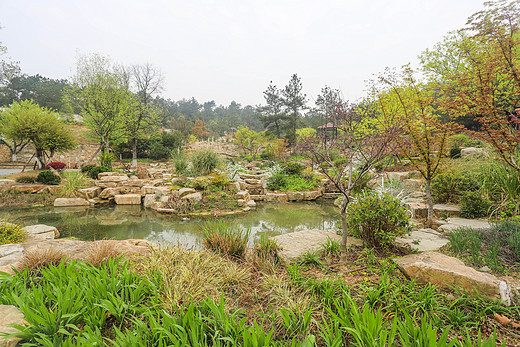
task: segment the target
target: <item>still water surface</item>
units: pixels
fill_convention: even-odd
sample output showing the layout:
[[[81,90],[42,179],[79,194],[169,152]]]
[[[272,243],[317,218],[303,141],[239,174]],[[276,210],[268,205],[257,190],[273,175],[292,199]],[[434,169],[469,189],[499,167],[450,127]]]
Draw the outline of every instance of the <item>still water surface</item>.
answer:
[[[201,225],[216,217],[200,218],[192,218],[188,221],[183,221],[179,218],[160,214],[148,209],[144,209],[139,206],[127,206],[118,205],[109,207],[83,208],[65,208],[43,207],[0,209],[0,217],[22,225],[43,224],[55,226],[59,229],[62,237],[72,237],[83,240],[120,239],[139,238],[158,243],[178,243],[185,246],[196,246],[201,236]],[[230,217],[217,217],[236,219],[240,225],[251,229],[252,239],[262,234],[273,236],[290,232],[311,229],[335,229],[339,227],[340,222],[337,210],[331,203],[313,203],[265,204],[259,203],[257,209],[244,214]]]

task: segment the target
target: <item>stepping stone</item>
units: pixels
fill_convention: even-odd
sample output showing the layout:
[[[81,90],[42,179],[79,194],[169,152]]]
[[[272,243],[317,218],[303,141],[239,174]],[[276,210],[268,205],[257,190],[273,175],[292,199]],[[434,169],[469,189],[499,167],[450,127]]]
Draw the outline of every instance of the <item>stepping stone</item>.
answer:
[[[463,218],[454,217],[447,219],[447,223],[440,226],[438,230],[445,232],[451,232],[458,228],[465,227],[480,231],[485,230],[491,229],[492,225],[486,220],[467,219]]]
[[[326,230],[306,230],[304,231],[295,232],[279,235],[272,238],[277,242],[277,245],[282,249],[278,251],[278,255],[283,262],[289,263],[303,255],[308,251],[315,251],[320,249],[322,244],[326,243],[328,238],[334,241],[340,241],[342,237],[334,232]],[[350,237],[349,236],[347,245],[362,246],[363,244],[361,240]]]
[[[0,333],[10,334],[19,332],[19,330],[11,326],[16,324],[21,325],[25,323],[23,314],[19,310],[18,308],[12,305],[0,305]],[[16,346],[21,339],[20,338],[12,337],[10,338],[0,337],[0,346],[12,347]]]
[[[449,243],[449,240],[443,237],[441,233],[429,228],[414,230],[410,235],[403,237],[398,237],[395,242],[397,246],[399,246],[407,248],[409,246],[413,250],[421,252],[430,251],[434,251],[438,250],[443,246]]]
[[[449,289],[453,287],[466,290],[470,292],[475,291],[485,295],[500,299],[503,304],[510,306],[511,300],[508,285],[491,274],[480,272],[470,267],[466,266],[459,259],[436,252],[425,252],[425,253],[409,255],[399,258],[393,260],[407,277],[411,279],[416,279],[423,283],[428,282],[437,285],[442,288]]]

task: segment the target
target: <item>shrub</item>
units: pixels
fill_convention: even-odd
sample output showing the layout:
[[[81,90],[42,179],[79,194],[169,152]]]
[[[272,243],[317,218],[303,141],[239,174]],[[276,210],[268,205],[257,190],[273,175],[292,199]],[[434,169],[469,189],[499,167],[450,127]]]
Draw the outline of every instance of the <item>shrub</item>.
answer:
[[[410,218],[406,209],[402,207],[399,200],[387,194],[379,194],[371,193],[359,197],[349,204],[347,212],[347,226],[353,236],[360,238],[370,246],[378,248],[384,248],[390,246],[395,238],[406,233],[409,229],[409,222]]]
[[[191,181],[191,187],[198,190],[204,190],[208,189],[211,185],[212,184],[212,180],[210,177],[206,176],[200,176],[202,177],[197,177],[192,180]]]
[[[450,152],[449,154],[450,158],[454,159],[456,158],[460,158],[461,156],[461,148],[457,146],[454,146],[450,148]]]
[[[16,224],[9,223],[5,220],[0,220],[0,245],[7,244],[11,244],[24,242],[27,236],[25,229],[21,226]]]
[[[102,151],[99,158],[100,162],[100,166],[106,167],[110,169],[107,171],[111,171],[112,167],[112,163],[114,159],[114,155],[111,153],[106,151]]]
[[[302,164],[295,162],[287,162],[283,167],[283,171],[288,175],[300,175],[300,174],[305,168],[306,167]]]
[[[17,178],[16,177],[16,182],[21,183],[35,183],[36,181],[36,177],[30,176],[26,175],[28,176],[21,176]]]
[[[36,180],[38,182],[49,185],[59,185],[61,181],[61,177],[49,170],[44,170],[39,173]]]
[[[93,179],[98,179],[98,174],[104,172],[108,172],[112,171],[110,167],[100,166],[96,166],[92,168],[91,168],[88,174],[89,177]]]
[[[203,245],[208,249],[226,256],[233,258],[241,259],[244,258],[247,248],[249,238],[251,231],[240,226],[235,222],[231,222],[223,220],[218,220],[213,222],[208,222],[202,226],[203,236]]]
[[[443,203],[452,202],[459,202],[461,196],[466,192],[476,191],[479,187],[477,181],[469,175],[462,173],[445,173],[437,175],[432,181],[431,186],[432,197],[435,202]]]
[[[211,178],[211,185],[221,189],[223,189],[229,186],[231,182],[229,180],[225,174],[214,174]]]
[[[307,179],[299,176],[293,175],[288,177],[287,183],[284,190],[291,191],[298,191],[311,190],[315,188],[315,187],[318,183],[317,179]]]
[[[203,175],[207,175],[213,172],[213,170],[217,167],[219,163],[219,159],[217,153],[209,149],[203,149],[193,153],[191,158],[193,169],[196,172]]]
[[[480,192],[466,192],[461,199],[461,211],[460,216],[466,218],[479,218],[487,216],[489,214],[489,210],[491,206],[491,202],[481,196]]]
[[[81,168],[81,172],[87,174],[91,171],[90,170],[96,167],[96,165],[94,165],[88,164],[90,165],[85,165]]]
[[[45,167],[46,171],[47,170],[50,168],[52,168],[58,171],[59,171],[63,170],[66,166],[66,164],[62,162],[49,162]]]
[[[270,177],[269,178],[267,182],[267,189],[272,191],[277,190],[284,190],[288,183],[288,176],[282,172],[279,172],[274,174]]]
[[[149,151],[149,158],[156,160],[162,160],[167,159],[169,158],[171,154],[169,149],[162,145],[161,143],[157,142],[153,143]]]

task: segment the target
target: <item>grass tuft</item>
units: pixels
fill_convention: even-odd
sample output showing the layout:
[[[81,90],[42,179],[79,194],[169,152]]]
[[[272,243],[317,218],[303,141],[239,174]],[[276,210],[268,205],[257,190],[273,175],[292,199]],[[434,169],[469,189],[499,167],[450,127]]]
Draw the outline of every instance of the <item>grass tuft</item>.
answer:
[[[212,221],[205,223],[202,228],[203,234],[203,246],[207,249],[235,259],[244,259],[247,249],[249,238],[251,233],[250,229],[245,229],[235,221],[221,220]]]
[[[35,248],[25,252],[20,265],[18,266],[18,270],[22,270],[27,269],[30,273],[34,273],[44,268],[51,266],[56,266],[62,262],[66,260],[66,254],[59,250],[51,248],[45,248],[41,249]]]

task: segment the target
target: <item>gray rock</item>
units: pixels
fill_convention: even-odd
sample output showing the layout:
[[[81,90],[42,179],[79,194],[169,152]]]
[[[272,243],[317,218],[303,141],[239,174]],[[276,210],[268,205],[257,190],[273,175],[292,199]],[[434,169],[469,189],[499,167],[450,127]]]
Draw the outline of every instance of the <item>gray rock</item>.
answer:
[[[429,228],[424,229],[416,230],[409,235],[402,237],[396,238],[395,242],[397,246],[405,247],[409,247],[413,250],[421,252],[430,251],[434,251],[438,250],[443,246],[449,243],[449,240],[443,237],[443,235],[438,232],[434,230]]]
[[[42,224],[35,225],[31,225],[24,228],[28,234],[28,240],[41,240],[52,239],[59,238],[60,234],[57,228],[53,226],[50,226]]]
[[[470,228],[476,230],[486,230],[491,229],[492,225],[488,221],[484,220],[477,220],[461,218],[454,217],[452,218],[448,218],[446,224],[440,226],[438,230],[445,232],[450,232],[461,227],[465,227]]]
[[[287,263],[300,257],[308,251],[315,251],[320,249],[321,245],[327,242],[328,238],[335,241],[341,240],[341,236],[332,231],[324,230],[307,230],[303,231],[295,232],[280,235],[273,237],[273,238],[281,249],[277,252],[281,260]],[[357,239],[349,237],[348,240],[348,244],[358,246],[363,245],[361,241]]]
[[[54,206],[57,207],[80,206],[88,206],[90,205],[88,201],[82,198],[56,198],[54,202]]]
[[[143,202],[143,206],[146,208],[150,208],[155,204],[156,200],[156,195],[154,194],[148,194],[144,196]]]
[[[438,213],[437,214],[443,216],[441,215],[459,216],[460,212],[460,207],[456,205],[446,204],[435,204],[433,207],[434,212]]]
[[[499,287],[505,285],[507,288],[507,284],[501,284],[499,279],[492,275],[487,273],[480,272],[470,267],[466,266],[459,259],[435,252],[424,252],[426,253],[408,255],[394,260],[399,267],[407,277],[418,280],[422,282],[428,282],[439,286],[446,289],[453,287],[470,291],[476,291],[485,295],[500,299],[505,304],[510,303],[510,298],[506,297],[508,291]]]
[[[188,194],[183,196],[181,199],[189,201],[193,203],[196,203],[201,201],[202,199],[202,195],[200,192],[196,192],[194,193]]]
[[[179,198],[182,198],[187,195],[192,194],[196,192],[196,190],[192,188],[182,188],[178,190],[179,192]]]
[[[252,208],[256,207],[256,202],[253,200],[249,200],[248,202],[247,200],[246,206]]]
[[[141,195],[139,194],[127,194],[123,195],[119,194],[114,196],[115,203],[119,205],[140,205],[141,203]]]

